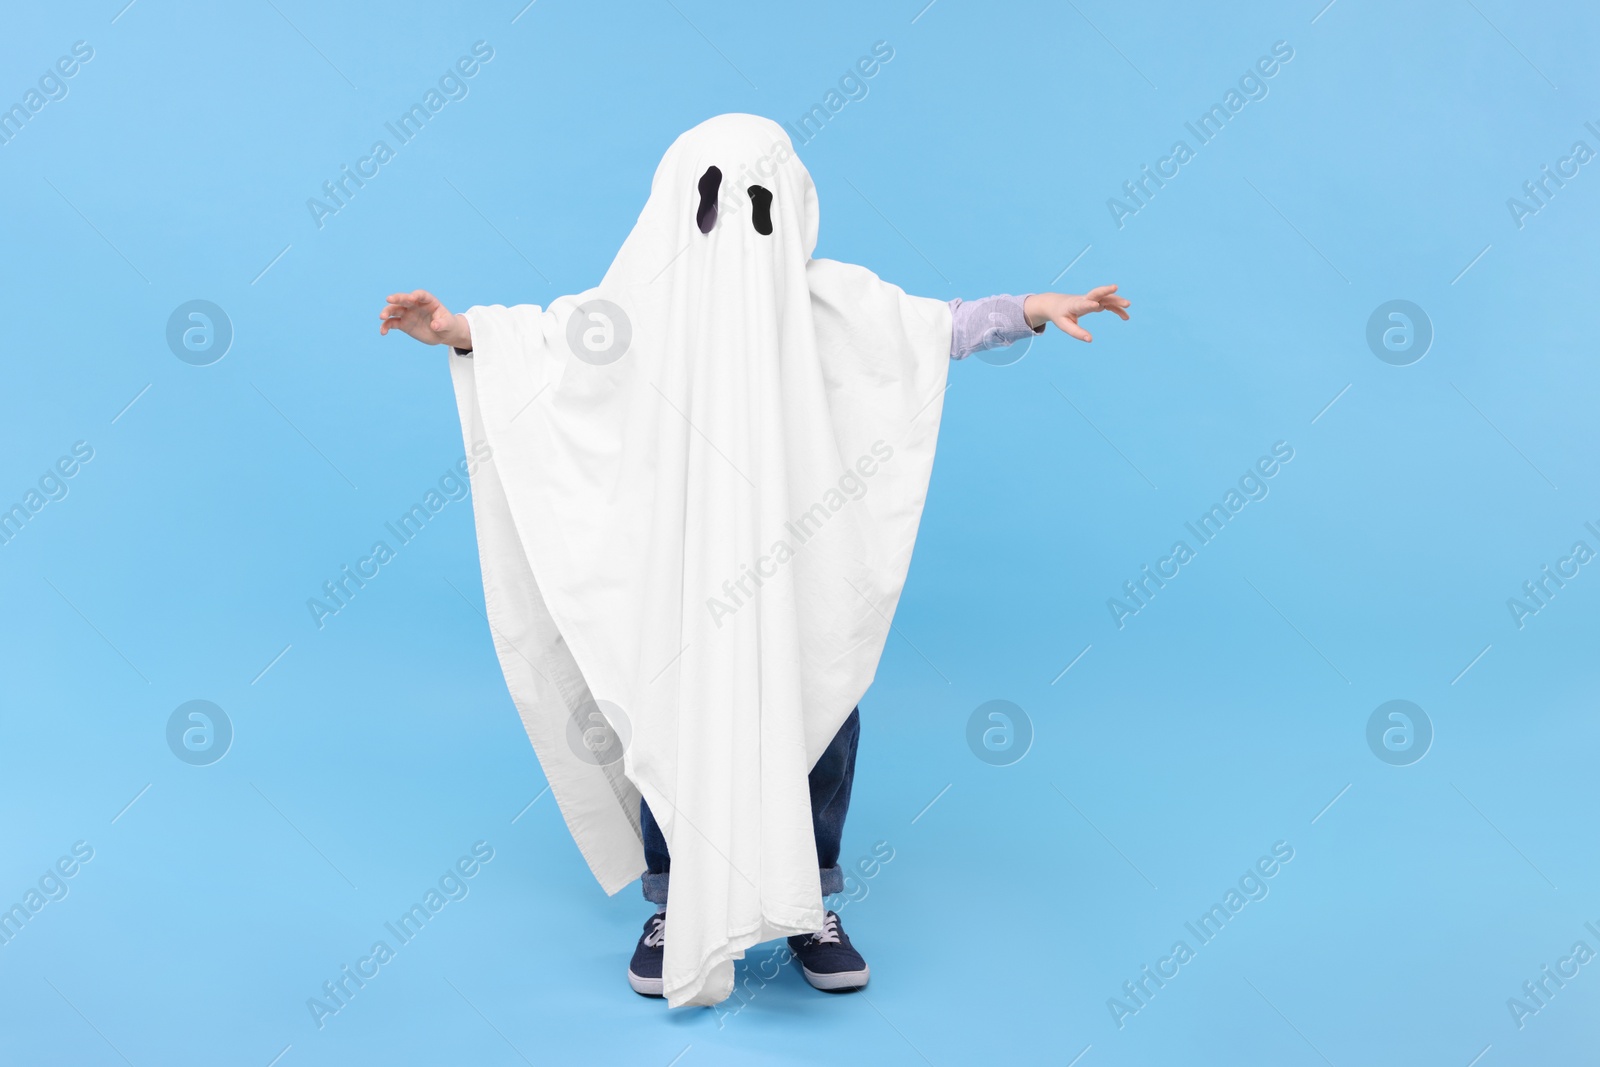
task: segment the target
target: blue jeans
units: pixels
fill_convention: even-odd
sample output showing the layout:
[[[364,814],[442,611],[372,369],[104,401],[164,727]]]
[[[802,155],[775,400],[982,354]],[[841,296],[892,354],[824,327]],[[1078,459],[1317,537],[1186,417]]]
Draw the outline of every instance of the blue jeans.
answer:
[[[851,713],[810,772],[808,779],[822,896],[843,892],[843,876],[839,861],[843,826],[851,795],[860,730],[859,707]],[[660,906],[667,905],[670,874],[670,857],[664,837],[647,804],[641,798],[641,824],[647,869],[642,878],[644,898]]]

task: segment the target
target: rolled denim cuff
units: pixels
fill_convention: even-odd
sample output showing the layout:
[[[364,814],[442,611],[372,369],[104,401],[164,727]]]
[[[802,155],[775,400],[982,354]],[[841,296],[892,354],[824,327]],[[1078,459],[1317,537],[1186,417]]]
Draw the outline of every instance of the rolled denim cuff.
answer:
[[[663,872],[659,873],[645,872],[642,877],[642,888],[645,899],[659,907],[667,904],[670,872]]]
[[[641,880],[643,895],[647,901],[661,907],[667,906],[670,872],[653,873],[645,871]],[[842,867],[836,863],[833,867],[819,870],[822,897],[843,892],[844,888]]]

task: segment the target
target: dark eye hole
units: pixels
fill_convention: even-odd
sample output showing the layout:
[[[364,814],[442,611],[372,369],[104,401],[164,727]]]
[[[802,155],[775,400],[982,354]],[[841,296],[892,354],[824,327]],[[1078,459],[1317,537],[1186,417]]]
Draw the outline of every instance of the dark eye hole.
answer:
[[[697,224],[701,233],[706,234],[710,232],[716,222],[718,193],[723,175],[718,167],[710,166],[698,183],[700,199],[696,215]]]
[[[770,208],[773,197],[773,193],[758,185],[749,187],[748,192],[753,204],[753,214],[752,219],[754,227],[759,234],[770,235],[773,230]]]

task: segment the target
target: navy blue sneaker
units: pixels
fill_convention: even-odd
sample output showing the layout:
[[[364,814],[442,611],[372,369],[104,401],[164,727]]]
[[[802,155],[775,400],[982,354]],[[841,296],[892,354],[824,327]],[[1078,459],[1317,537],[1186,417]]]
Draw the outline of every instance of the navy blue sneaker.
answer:
[[[847,934],[843,931],[836,913],[828,910],[822,931],[812,935],[792,936],[787,939],[791,952],[800,963],[806,981],[816,989],[836,993],[853,992],[866,986],[870,972],[866,961],[854,948]]]
[[[664,912],[650,916],[646,923],[629,965],[628,979],[633,990],[643,996],[659,998],[664,996],[662,980],[666,916]]]

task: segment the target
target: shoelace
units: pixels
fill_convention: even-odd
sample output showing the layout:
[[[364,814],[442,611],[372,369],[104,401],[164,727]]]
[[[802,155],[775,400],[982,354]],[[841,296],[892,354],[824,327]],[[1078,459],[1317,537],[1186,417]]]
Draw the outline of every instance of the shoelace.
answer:
[[[820,932],[812,935],[812,943],[816,944],[835,943],[841,943],[839,928],[839,919],[835,913],[828,911],[826,915],[824,927]]]
[[[664,917],[658,916],[653,919],[654,924],[652,928],[643,939],[643,944],[647,947],[655,947],[664,943],[665,921]]]

